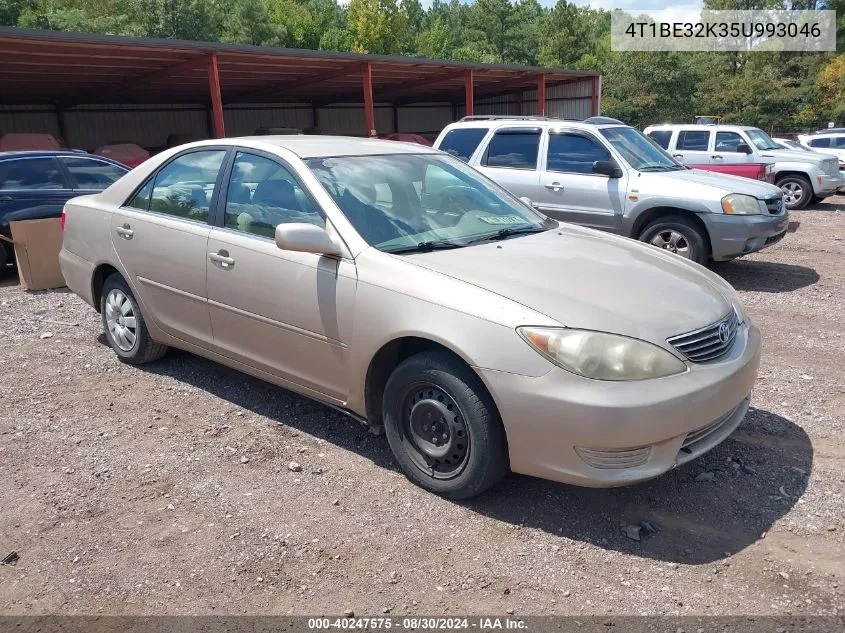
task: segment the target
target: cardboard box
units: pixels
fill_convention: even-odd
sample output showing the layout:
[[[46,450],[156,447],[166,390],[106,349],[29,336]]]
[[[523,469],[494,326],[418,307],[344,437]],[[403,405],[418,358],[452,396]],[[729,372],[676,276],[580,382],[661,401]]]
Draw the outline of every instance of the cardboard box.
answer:
[[[62,232],[60,218],[50,218],[35,220],[12,221],[10,225],[21,286],[28,290],[41,290],[62,287],[66,285],[60,269],[58,257],[62,244]]]

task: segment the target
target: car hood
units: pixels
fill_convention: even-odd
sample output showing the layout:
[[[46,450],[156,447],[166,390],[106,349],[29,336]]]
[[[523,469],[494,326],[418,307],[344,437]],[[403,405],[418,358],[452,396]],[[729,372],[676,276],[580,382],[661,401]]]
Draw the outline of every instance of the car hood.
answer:
[[[765,157],[771,157],[779,161],[786,162],[791,161],[815,163],[820,166],[825,157],[814,152],[780,149],[776,150],[761,150],[761,155]]]
[[[670,336],[688,332],[710,324],[725,316],[731,308],[731,302],[713,273],[678,256],[635,241],[576,226],[561,224],[558,229],[450,250],[404,255],[406,261],[482,288],[522,304],[567,326],[621,334],[661,344]]]
[[[780,189],[768,183],[739,176],[696,169],[668,172],[641,172],[641,178],[646,178],[652,183],[659,184],[661,191],[678,191],[681,186],[684,197],[702,197],[708,190],[718,199],[730,193],[737,193],[754,196],[760,200],[782,195]]]

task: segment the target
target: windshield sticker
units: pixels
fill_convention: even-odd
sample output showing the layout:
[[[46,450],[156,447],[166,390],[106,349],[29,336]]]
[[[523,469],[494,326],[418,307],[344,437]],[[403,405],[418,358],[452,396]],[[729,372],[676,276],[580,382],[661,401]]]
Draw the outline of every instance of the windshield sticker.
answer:
[[[483,216],[478,218],[479,220],[492,225],[502,225],[521,224],[525,223],[525,219],[516,215],[508,215],[504,216]]]

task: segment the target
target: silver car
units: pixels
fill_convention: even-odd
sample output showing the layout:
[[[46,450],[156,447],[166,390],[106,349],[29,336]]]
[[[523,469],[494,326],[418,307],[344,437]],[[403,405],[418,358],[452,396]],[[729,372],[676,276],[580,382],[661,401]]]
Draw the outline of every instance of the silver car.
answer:
[[[702,454],[727,437],[745,417],[760,358],[760,339],[730,286],[705,268],[642,243],[558,222],[543,216],[455,158],[422,146],[383,141],[309,136],[270,136],[195,142],[155,156],[100,194],[72,199],[66,206],[61,266],[69,287],[100,313],[108,342],[121,359],[132,364],[157,360],[171,346],[188,350],[323,402],[385,433],[398,462],[412,482],[451,498],[471,497],[496,483],[508,470],[586,486],[615,486],[649,479]]]
[[[688,169],[632,127],[601,117],[583,122],[530,117],[470,116],[445,128],[433,145],[462,159],[516,195],[530,200],[538,209],[556,219],[596,228],[644,241],[700,263],[729,260],[763,249],[785,237],[789,219],[780,189],[768,183],[725,174]]]

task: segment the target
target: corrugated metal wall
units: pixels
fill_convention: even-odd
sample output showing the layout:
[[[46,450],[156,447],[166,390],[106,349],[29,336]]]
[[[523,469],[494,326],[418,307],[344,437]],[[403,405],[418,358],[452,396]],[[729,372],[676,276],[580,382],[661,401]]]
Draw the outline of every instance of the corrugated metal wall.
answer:
[[[33,106],[29,107],[17,106],[0,106],[0,133],[46,133],[59,136],[58,122],[53,108],[49,106]]]
[[[203,138],[210,136],[208,109],[200,106],[165,105],[144,107],[125,105],[108,106],[80,106],[62,114],[69,147],[92,150],[102,145],[118,141],[133,142],[148,148],[164,147],[171,133]],[[240,104],[225,108],[224,114],[227,136],[247,136],[262,127],[292,127],[304,129],[314,125],[311,104],[246,105]],[[430,103],[398,107],[396,114],[398,129],[394,129],[394,112],[391,104],[375,104],[376,126],[379,135],[395,132],[435,134],[456,117],[464,116],[464,104]],[[49,106],[15,107],[0,107],[0,132],[39,132],[61,136],[59,118],[55,109]],[[546,115],[580,120],[590,116],[592,80],[586,80],[547,88]],[[323,134],[365,135],[364,107],[353,105],[336,105],[318,108],[317,124]],[[536,89],[494,98],[477,99],[474,110],[477,115],[492,114],[530,115],[536,113]]]

